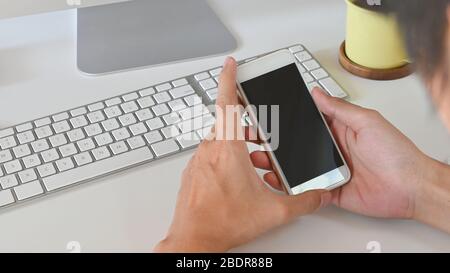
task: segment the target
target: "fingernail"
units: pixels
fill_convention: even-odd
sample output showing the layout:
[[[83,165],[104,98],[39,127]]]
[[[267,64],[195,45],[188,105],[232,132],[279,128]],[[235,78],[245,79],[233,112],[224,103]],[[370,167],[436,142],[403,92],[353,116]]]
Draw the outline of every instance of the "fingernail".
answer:
[[[233,62],[233,58],[231,57],[227,57],[224,64],[224,69],[225,69]]]

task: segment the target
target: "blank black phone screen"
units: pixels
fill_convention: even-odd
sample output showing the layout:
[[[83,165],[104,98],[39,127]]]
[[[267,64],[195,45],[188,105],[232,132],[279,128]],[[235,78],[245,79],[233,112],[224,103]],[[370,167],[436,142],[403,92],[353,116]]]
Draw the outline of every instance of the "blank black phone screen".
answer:
[[[243,90],[251,105],[258,106],[265,105],[269,108],[273,105],[278,105],[279,113],[278,148],[274,149],[274,153],[289,184],[293,188],[303,183],[343,166],[344,163],[314,102],[296,65],[294,63],[241,83]],[[266,124],[270,125],[272,117],[270,109],[267,115],[269,120]],[[271,132],[271,127],[267,126],[264,130],[273,136],[275,132]]]

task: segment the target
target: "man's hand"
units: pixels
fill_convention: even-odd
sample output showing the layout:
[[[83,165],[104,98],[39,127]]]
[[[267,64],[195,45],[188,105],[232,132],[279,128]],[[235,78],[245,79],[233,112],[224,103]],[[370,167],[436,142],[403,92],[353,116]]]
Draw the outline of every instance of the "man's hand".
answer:
[[[202,143],[183,174],[181,187],[173,221],[166,238],[155,249],[156,251],[171,252],[222,252],[250,241],[263,233],[296,217],[313,212],[330,201],[331,193],[324,191],[309,192],[299,196],[287,196],[283,194],[278,194],[268,188],[264,181],[260,179],[251,161],[245,140],[207,140]],[[227,58],[220,80],[217,107],[224,111],[216,112],[224,114],[226,106],[239,104],[236,89],[236,62],[231,58]],[[232,120],[223,117],[217,117],[216,127],[239,130],[243,130],[240,123],[240,117]]]
[[[406,137],[397,129],[386,120],[376,111],[365,109],[342,100],[328,96],[322,90],[317,89],[313,91],[313,97],[318,107],[325,115],[348,164],[353,177],[349,183],[333,191],[332,203],[350,211],[369,216],[392,218],[410,218],[414,217],[416,202],[416,196],[421,187],[421,183],[432,179],[435,162],[425,155]],[[256,167],[272,170],[266,154],[261,152],[255,152],[251,156]],[[276,177],[273,173],[268,173],[265,178],[280,189],[280,184]]]

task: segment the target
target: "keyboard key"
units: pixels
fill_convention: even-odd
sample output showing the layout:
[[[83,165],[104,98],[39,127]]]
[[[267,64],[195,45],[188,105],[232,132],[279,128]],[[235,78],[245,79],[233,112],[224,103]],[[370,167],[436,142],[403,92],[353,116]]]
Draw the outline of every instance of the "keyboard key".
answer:
[[[52,125],[53,128],[56,134],[57,134],[69,131],[71,128],[66,119],[62,121],[58,122]]]
[[[109,107],[117,105],[122,103],[122,100],[121,99],[116,97],[117,98],[114,98],[110,99],[105,102],[107,107]]]
[[[136,103],[137,102],[132,101],[130,102],[128,102],[121,105],[121,107],[124,112],[125,113],[129,113],[139,110],[139,108]]]
[[[84,127],[84,129],[88,137],[91,137],[102,133],[103,132],[100,125],[97,123],[96,123],[88,126]]]
[[[208,97],[211,101],[215,101],[217,99],[219,92],[220,91],[216,88],[214,89],[208,90],[207,93]]]
[[[21,182],[21,183],[25,183],[30,182],[37,179],[37,176],[34,170],[35,169],[30,169],[23,171],[18,174],[19,178]]]
[[[110,119],[103,122],[102,121],[102,125],[105,131],[111,131],[119,128],[120,127],[119,124],[116,119]]]
[[[10,176],[1,177],[0,180],[0,184],[3,189],[7,189],[18,185],[18,183],[17,179],[15,175],[8,175]]]
[[[166,84],[162,84],[158,86],[156,86],[156,90],[159,92],[170,90],[172,87],[170,83],[164,83]]]
[[[15,187],[14,190],[16,195],[19,201],[27,199],[44,193],[43,189],[39,181],[34,181]]]
[[[83,127],[89,124],[84,116],[79,116],[71,119],[70,118],[70,123],[71,123],[73,128],[78,128]]]
[[[151,88],[142,89],[144,90],[139,91],[140,96],[143,97],[151,95],[155,93],[155,90],[154,89],[150,87]]]
[[[154,130],[159,129],[165,126],[164,125],[164,124],[160,118],[156,118],[149,120],[146,122],[147,126],[151,129],[149,130]]]
[[[105,133],[100,135],[99,135],[95,137],[95,141],[96,141],[98,146],[102,146],[110,144],[114,141],[109,133]]]
[[[87,109],[85,107],[81,107],[76,109],[75,109],[71,111],[70,112],[71,116],[74,117],[75,117],[86,114],[87,113]]]
[[[139,120],[140,121],[144,121],[150,119],[154,117],[152,113],[149,109],[143,109],[141,110],[140,110],[135,113],[137,117]]]
[[[94,111],[96,112],[89,113],[87,116],[90,123],[95,123],[100,122],[105,120],[105,117],[102,111]]]
[[[3,150],[16,146],[17,144],[13,136],[8,136],[10,137],[7,137],[0,139],[0,148]]]
[[[19,158],[30,155],[31,153],[31,151],[28,145],[26,144],[24,145],[18,146],[14,148],[13,147],[13,152],[16,158]]]
[[[215,77],[220,75],[222,71],[222,67],[218,68],[215,69],[210,71],[211,76]]]
[[[303,78],[306,83],[310,83],[310,82],[314,81],[314,78],[307,72],[306,72],[302,74]]]
[[[314,76],[314,78],[318,80],[328,77],[328,73],[323,69],[322,68],[315,70],[310,73]]]
[[[36,135],[39,139],[46,138],[52,135],[53,135],[53,133],[50,127],[51,126],[45,125],[47,126],[40,127],[34,130]]]
[[[206,79],[210,77],[210,76],[207,72],[203,72],[203,73],[198,74],[194,76],[197,81],[201,81]]]
[[[156,93],[153,97],[156,101],[159,104],[167,102],[171,100],[171,98],[167,92],[162,92],[157,94]]]
[[[115,140],[118,141],[126,139],[130,137],[130,134],[126,128],[120,128],[120,129],[113,131],[112,134]]]
[[[296,53],[304,50],[303,46],[299,45],[289,48],[290,52],[292,53]]]
[[[27,131],[32,129],[33,127],[34,126],[30,123],[26,123],[18,126],[16,126],[16,131],[20,133],[21,132]]]
[[[49,138],[50,144],[51,142],[52,147],[58,147],[67,144],[67,140],[65,136],[62,134],[58,135],[56,135]]]
[[[162,129],[161,130],[161,131],[166,139],[172,138],[176,136],[180,135],[180,132],[176,126],[168,126],[170,127],[166,127]]]
[[[323,89],[322,87],[318,82],[314,81],[314,82],[307,84],[307,87],[310,92],[316,87],[318,87],[322,89]]]
[[[202,140],[204,139],[211,133],[212,127],[207,127],[205,128],[204,128],[197,130],[197,134],[199,135]]]
[[[312,57],[308,52],[304,51],[301,52],[297,53],[296,52],[295,56],[299,61],[303,63],[304,62],[308,60],[312,59]]]
[[[103,103],[101,102],[99,102],[88,106],[88,110],[91,112],[92,112],[104,109],[105,107]]]
[[[138,99],[139,97],[139,95],[135,92],[122,96],[122,99],[126,102]]]
[[[175,99],[176,99],[190,95],[195,93],[194,89],[189,85],[184,85],[186,86],[179,87],[174,89],[170,91],[171,96]]]
[[[340,98],[344,98],[348,96],[344,90],[331,78],[327,78],[320,81],[321,84],[330,95],[336,97]]]
[[[34,152],[36,153],[49,149],[50,147],[46,139],[40,139],[42,140],[38,140],[32,143],[31,144],[32,147]]]
[[[56,173],[56,171],[52,163],[50,163],[48,164],[42,165],[38,167],[37,168],[39,174],[41,178],[52,175]]]
[[[51,122],[50,118],[46,117],[47,118],[43,118],[35,121],[34,124],[35,122],[35,127],[40,127],[51,124]]]
[[[188,83],[189,82],[185,79],[178,79],[180,80],[173,81],[172,84],[175,87],[184,86],[182,85],[187,85]]]
[[[168,104],[172,111],[178,111],[183,109],[186,108],[186,104],[184,103],[182,99],[178,99],[173,101],[172,101],[168,103]]]
[[[209,113],[209,110],[203,104],[199,104],[201,105],[198,105],[179,111],[179,113],[183,120],[187,120],[190,119]]]
[[[56,165],[59,171],[61,172],[69,170],[75,168],[75,166],[71,158],[66,158],[56,161]]]
[[[74,156],[74,159],[78,166],[82,166],[93,162],[91,155],[87,152],[83,152],[85,153],[78,154]]]
[[[166,104],[159,104],[161,105],[157,105],[153,107],[152,106],[152,110],[156,116],[161,116],[169,113],[170,111]]]
[[[23,165],[24,163],[25,168],[30,168],[35,167],[41,164],[41,161],[38,155],[37,154],[33,154],[33,155],[28,156],[22,159]]]
[[[78,152],[76,148],[74,143],[70,143],[68,144],[63,146],[59,148],[60,154],[61,152],[62,157],[66,157],[71,156],[77,153]]]
[[[19,161],[20,160],[14,160],[9,162],[8,162],[4,164],[4,168],[7,174],[10,174],[15,173],[22,170],[22,167]]]
[[[87,180],[125,168],[133,165],[142,163],[147,161],[153,159],[153,155],[147,147],[142,147],[142,148],[135,150],[116,156],[92,163],[88,165],[64,172],[58,174],[50,177],[44,178],[43,181],[44,185],[48,191],[52,191],[58,189]]]
[[[193,119],[187,120],[180,123],[178,125],[180,129],[183,134],[186,133],[196,131],[202,128],[203,128],[214,125],[215,124],[215,120],[213,116],[211,115],[207,115],[205,116],[200,116]]]
[[[104,109],[104,112],[109,119],[115,117],[122,115],[122,112],[118,106],[114,106]]]
[[[11,204],[15,202],[14,198],[11,192],[11,190],[7,189],[9,190],[6,190],[0,191],[0,207],[2,207]]]
[[[138,103],[140,107],[144,109],[145,108],[147,108],[155,105],[155,103],[153,99],[149,96],[145,97],[144,97],[138,100]]]
[[[20,144],[23,144],[31,142],[35,140],[35,136],[34,135],[31,131],[27,131],[22,133],[17,134],[17,138]]]
[[[205,89],[205,91],[210,89],[218,87],[217,86],[217,84],[215,80],[213,79],[208,79],[204,80],[200,82],[200,86],[201,86],[204,91]]]
[[[172,153],[174,153],[180,150],[179,146],[176,143],[173,139],[171,139],[151,145],[151,147],[157,157],[159,157],[171,154]]]
[[[120,117],[119,118],[120,123],[125,127],[131,125],[131,124],[135,124],[137,121],[134,115],[132,114],[127,114]]]
[[[12,160],[13,158],[11,153],[10,150],[2,150],[4,151],[0,151],[0,163],[2,163]]]
[[[163,119],[167,125],[172,125],[177,123],[181,121],[181,120],[178,114],[174,112],[169,114],[168,114],[163,117]]]
[[[199,104],[203,103],[202,102],[202,99],[197,95],[196,94],[189,96],[184,98],[184,99],[186,103],[189,107]],[[175,111],[177,111],[176,109]]]
[[[200,140],[196,133],[190,133],[177,137],[177,140],[180,145],[182,148],[183,149],[187,149],[195,146],[199,144],[200,142]]]
[[[124,141],[122,141],[114,143],[109,146],[112,152],[116,155],[127,152],[129,150],[127,146]]]
[[[310,60],[303,63],[303,64],[305,68],[309,71],[320,68],[320,66],[317,61],[313,60]]]
[[[71,142],[75,142],[84,138],[85,138],[84,131],[83,133],[82,129],[79,128],[68,132],[67,135],[70,141]]]
[[[14,134],[14,130],[11,128],[6,129],[0,130],[0,138],[3,138]]]
[[[45,151],[40,154],[44,162],[47,163],[59,159],[59,155],[56,150],[57,149],[51,149],[46,151]]]
[[[140,135],[148,132],[148,130],[146,126],[142,122],[130,126],[129,128],[131,132],[134,136]]]
[[[69,119],[70,116],[69,115],[67,112],[64,112],[53,116],[52,118],[54,122],[58,122]]]
[[[111,155],[110,151],[105,147],[102,147],[92,150],[92,153],[96,161],[101,160],[110,157]]]
[[[92,139],[90,138],[86,138],[88,139],[81,140],[77,142],[77,145],[80,151],[83,152],[91,150],[95,148],[95,145]]]
[[[136,149],[145,146],[146,144],[142,137],[143,136],[138,136],[131,138],[127,140],[127,142],[131,149]]]
[[[144,135],[144,136],[148,143],[151,144],[162,141],[164,139],[159,131],[153,131],[151,132]]]

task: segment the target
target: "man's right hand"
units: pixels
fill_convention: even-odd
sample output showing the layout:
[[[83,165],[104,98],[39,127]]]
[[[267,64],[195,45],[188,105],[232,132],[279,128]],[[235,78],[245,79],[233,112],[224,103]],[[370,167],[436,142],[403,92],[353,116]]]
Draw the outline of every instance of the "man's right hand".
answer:
[[[318,107],[325,115],[352,173],[352,180],[344,186],[333,191],[332,202],[336,205],[350,211],[369,216],[392,218],[411,218],[415,216],[416,196],[423,182],[432,179],[435,161],[425,155],[404,135],[377,112],[360,107],[339,99],[328,96],[322,90],[317,89],[313,91],[313,97]],[[271,166],[267,155],[262,152],[254,152],[251,156],[255,167],[271,170]],[[268,173],[265,177],[269,184],[277,186],[281,190],[281,186],[274,173]]]

